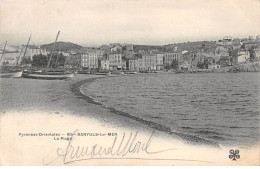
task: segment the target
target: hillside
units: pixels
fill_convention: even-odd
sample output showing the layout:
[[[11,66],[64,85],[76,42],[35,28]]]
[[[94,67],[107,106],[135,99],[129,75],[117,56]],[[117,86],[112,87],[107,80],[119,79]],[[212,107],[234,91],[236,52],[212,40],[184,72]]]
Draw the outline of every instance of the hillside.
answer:
[[[170,50],[175,48],[173,47],[177,46],[178,49],[182,51],[185,50],[190,51],[194,51],[202,49],[202,48],[207,49],[212,49],[216,48],[216,45],[214,41],[198,41],[196,42],[188,42],[180,43],[165,45],[166,50]]]
[[[157,46],[143,45],[133,45],[133,49],[136,53],[137,52],[140,50],[148,51],[149,50],[156,50],[163,51],[164,49],[164,47],[162,46]]]
[[[83,47],[76,44],[68,42],[57,42],[55,48],[55,50],[62,51],[77,50],[81,49]],[[40,47],[43,49],[45,49],[49,51],[53,50],[53,47],[54,43],[50,43],[52,44],[45,44]]]

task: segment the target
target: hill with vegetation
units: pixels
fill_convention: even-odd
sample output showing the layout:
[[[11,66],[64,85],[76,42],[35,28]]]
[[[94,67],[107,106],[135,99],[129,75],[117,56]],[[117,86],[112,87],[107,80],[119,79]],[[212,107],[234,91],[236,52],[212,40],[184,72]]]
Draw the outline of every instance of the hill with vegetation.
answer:
[[[76,44],[69,42],[56,42],[55,50],[58,51],[66,51],[75,50],[79,50],[83,47]],[[41,45],[42,50],[43,49],[45,49],[49,51],[53,50],[54,43],[49,43],[51,44],[47,44]]]

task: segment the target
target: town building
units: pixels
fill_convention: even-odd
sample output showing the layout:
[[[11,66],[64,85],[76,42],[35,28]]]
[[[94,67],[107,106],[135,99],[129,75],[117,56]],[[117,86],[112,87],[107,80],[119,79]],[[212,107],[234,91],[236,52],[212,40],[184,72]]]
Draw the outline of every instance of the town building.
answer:
[[[125,46],[123,46],[122,51],[123,57],[127,58],[127,59],[135,57],[134,56],[133,45],[131,44],[125,44]]]
[[[91,69],[97,69],[98,67],[98,56],[96,52],[97,51],[84,51],[86,52],[82,52],[81,55],[81,67],[85,67]]]
[[[164,61],[164,63],[162,64],[167,65],[171,65],[173,61],[175,61],[179,62],[180,58],[181,58],[181,54],[183,54],[179,51],[174,51],[176,52],[168,52],[164,53],[163,59]]]
[[[142,61],[140,61],[141,63],[139,67],[140,67],[140,70],[161,70],[163,67],[163,56],[165,56],[161,53],[144,53],[146,54],[142,54]]]
[[[232,39],[234,38],[227,36],[225,37],[221,40],[217,41],[216,44],[222,46],[231,46],[232,44]]]
[[[21,60],[22,59],[19,59],[19,54],[20,55],[19,51],[6,51],[4,52],[0,52],[0,58],[1,56],[0,65],[3,66],[16,66],[16,64],[20,64]],[[19,60],[18,62],[18,58]]]
[[[248,51],[244,50],[240,50],[238,54],[238,63],[243,63],[249,60],[250,58],[250,53]]]
[[[139,62],[138,58],[130,58],[129,60],[129,64],[128,69],[131,71],[139,71],[140,69]]]
[[[122,54],[118,52],[112,52],[108,54],[108,58],[110,70],[116,70],[124,68],[122,66]]]
[[[154,70],[162,70],[164,67],[163,60],[164,54],[162,53],[145,53],[140,56],[142,57],[136,57],[128,59],[128,69],[132,71],[137,71]]]
[[[199,62],[200,62],[204,59],[202,54],[204,53],[199,53],[199,51],[195,50],[193,51],[183,51],[181,57],[179,59],[179,64],[178,66],[180,70],[188,70],[188,71],[192,69],[196,69]]]
[[[99,70],[103,71],[101,70],[105,71],[103,70],[109,70],[110,66],[109,68],[109,61],[107,59],[103,58],[102,57],[99,61],[99,66],[100,64],[99,69]]]

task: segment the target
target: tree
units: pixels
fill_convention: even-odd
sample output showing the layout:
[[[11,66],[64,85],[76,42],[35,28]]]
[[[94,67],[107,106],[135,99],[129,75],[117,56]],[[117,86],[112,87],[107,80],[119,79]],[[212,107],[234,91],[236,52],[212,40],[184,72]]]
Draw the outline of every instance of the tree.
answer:
[[[204,69],[208,69],[210,63],[208,59],[205,59],[204,62],[204,66],[203,67]]]
[[[229,49],[228,51],[230,57],[231,55],[231,61],[233,65],[236,65],[238,61],[238,49]]]
[[[170,66],[172,69],[178,69],[178,61],[177,60],[173,60]]]
[[[32,62],[30,57],[23,57],[21,63],[22,64],[31,64]]]
[[[249,50],[250,57],[250,61],[254,61],[255,59],[255,51],[253,45]]]
[[[48,56],[46,56],[41,54],[39,55],[34,55],[33,57],[32,66],[45,67],[47,66],[48,62],[49,59],[51,55],[49,53]],[[51,60],[50,67],[55,67],[53,68],[60,66],[64,66],[65,64],[65,59],[66,59],[64,55],[63,54],[53,53],[52,59]]]
[[[39,55],[34,55],[33,57],[32,66],[46,67],[48,62],[48,60],[47,56],[41,54]]]
[[[167,70],[171,69],[171,67],[168,63],[167,65],[166,63],[165,68]]]
[[[197,66],[199,69],[204,69],[205,67],[205,66],[203,62],[199,62],[198,61]]]
[[[66,57],[62,54],[57,53],[53,53],[50,65],[50,67],[54,67],[55,69],[55,67],[64,66],[65,64]],[[50,57],[50,53],[48,56],[48,60]]]

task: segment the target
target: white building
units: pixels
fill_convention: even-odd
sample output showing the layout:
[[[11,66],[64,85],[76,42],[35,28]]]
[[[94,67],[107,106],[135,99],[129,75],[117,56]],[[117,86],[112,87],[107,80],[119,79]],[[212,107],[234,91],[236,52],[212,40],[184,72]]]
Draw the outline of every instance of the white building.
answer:
[[[246,50],[242,50],[244,51],[239,51],[238,56],[238,63],[243,63],[249,60],[250,58],[250,53]]]
[[[20,55],[19,51],[15,51],[9,52],[9,51],[7,52],[3,52],[5,53],[1,52],[0,55],[0,65],[3,66],[3,65],[8,66],[15,66],[17,65],[15,64],[20,64],[21,60],[21,58],[18,63],[17,62],[17,61],[19,57],[19,53]]]
[[[81,67],[86,67],[91,69],[95,68],[94,69],[98,68],[98,57],[96,52],[94,51],[85,51],[87,52],[83,52],[81,55]]]

